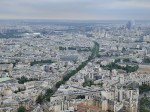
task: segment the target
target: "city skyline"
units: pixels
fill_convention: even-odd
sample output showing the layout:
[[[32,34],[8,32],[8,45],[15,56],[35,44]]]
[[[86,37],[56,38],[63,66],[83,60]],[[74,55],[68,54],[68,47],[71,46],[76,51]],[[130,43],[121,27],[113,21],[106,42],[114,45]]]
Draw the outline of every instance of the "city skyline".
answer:
[[[11,0],[7,0],[3,1],[0,1],[0,19],[60,19],[81,20],[126,20],[130,19],[141,20],[149,20],[150,18],[149,11],[150,13],[150,1],[148,0],[104,0],[106,1],[100,0],[50,0],[36,0],[36,2],[32,0],[17,0],[9,1]]]
[[[150,0],[33,0],[1,0],[0,3],[0,112],[150,112],[150,30]]]

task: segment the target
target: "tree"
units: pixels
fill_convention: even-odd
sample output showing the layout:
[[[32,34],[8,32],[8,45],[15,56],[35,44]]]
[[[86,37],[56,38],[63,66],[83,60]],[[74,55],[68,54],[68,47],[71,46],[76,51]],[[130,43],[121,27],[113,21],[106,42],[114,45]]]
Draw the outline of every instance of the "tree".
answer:
[[[122,51],[122,52],[126,51],[126,50],[123,46]]]
[[[113,62],[105,66],[101,65],[99,66],[106,70],[108,70],[112,71],[114,69],[121,69],[127,72],[128,73],[134,72],[138,70],[139,66],[138,65],[131,67],[133,66],[126,65],[126,67],[121,66],[117,64],[115,63],[117,62]]]
[[[25,112],[25,110],[26,110],[24,106],[20,106],[17,110],[17,112]]]
[[[44,99],[43,95],[40,94],[37,99],[36,101],[37,105],[38,103],[41,104],[42,103]]]
[[[49,88],[48,90],[47,88],[46,95],[49,95],[53,93],[53,90]]]
[[[78,99],[85,99],[85,95],[79,95],[75,98]]]
[[[33,60],[35,61],[31,62],[30,63],[31,66],[38,64],[49,64],[53,63],[52,60],[45,60],[37,61]]]
[[[64,84],[64,81],[60,81],[56,83],[55,87],[58,88],[63,84]]]
[[[57,88],[58,88],[63,84],[71,78],[69,77],[72,77],[74,75],[86,66],[88,62],[95,58],[95,57],[99,55],[99,44],[96,42],[94,42],[95,45],[94,46],[91,50],[91,54],[86,61],[82,62],[76,69],[71,71],[63,77],[63,80],[57,82],[55,86]],[[89,82],[88,86],[89,84],[89,86],[93,84],[90,82]]]
[[[95,83],[91,80],[85,80],[84,84],[83,82],[83,87],[89,86],[90,88],[92,84],[93,86],[94,84]]]
[[[33,78],[35,79],[32,78],[28,79],[27,77],[23,76],[21,78],[17,78],[19,84],[24,84],[26,82],[33,81],[37,81],[39,79]]]
[[[114,111],[108,110],[108,112],[112,112]]]
[[[145,84],[141,85],[143,86],[139,86],[139,90],[140,94],[146,92],[150,91],[150,86]]]
[[[150,58],[146,58],[146,56],[143,60],[144,63],[150,63]]]
[[[101,88],[103,86],[103,82],[101,83],[96,84],[99,85]]]
[[[18,82],[19,84],[23,84],[29,80],[24,76],[20,77],[22,78],[18,78],[19,81]]]

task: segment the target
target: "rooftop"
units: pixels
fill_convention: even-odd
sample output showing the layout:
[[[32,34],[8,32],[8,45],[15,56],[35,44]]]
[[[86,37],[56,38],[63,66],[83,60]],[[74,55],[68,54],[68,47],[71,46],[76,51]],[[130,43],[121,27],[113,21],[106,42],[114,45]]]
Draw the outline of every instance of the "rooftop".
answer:
[[[4,78],[0,78],[0,83],[3,82],[10,80],[12,79],[8,77],[2,77]]]

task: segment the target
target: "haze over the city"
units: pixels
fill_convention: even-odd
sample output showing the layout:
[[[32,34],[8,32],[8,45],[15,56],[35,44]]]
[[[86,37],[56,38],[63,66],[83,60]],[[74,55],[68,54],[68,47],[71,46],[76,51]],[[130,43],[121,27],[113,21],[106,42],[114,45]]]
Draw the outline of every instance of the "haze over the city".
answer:
[[[150,0],[0,0],[0,112],[150,112]]]
[[[0,19],[60,19],[81,20],[127,20],[131,19],[140,20],[146,20],[150,19],[150,0],[1,0],[0,3]]]

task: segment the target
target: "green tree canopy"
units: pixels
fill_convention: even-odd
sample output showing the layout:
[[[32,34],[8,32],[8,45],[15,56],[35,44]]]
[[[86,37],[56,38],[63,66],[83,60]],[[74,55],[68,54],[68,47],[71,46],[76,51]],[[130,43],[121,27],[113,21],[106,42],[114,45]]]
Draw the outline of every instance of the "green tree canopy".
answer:
[[[26,110],[24,106],[20,106],[17,110],[17,112],[25,112],[25,110]]]
[[[39,95],[37,99],[36,98],[36,102],[37,104],[41,104],[42,103],[44,99],[43,95]]]

